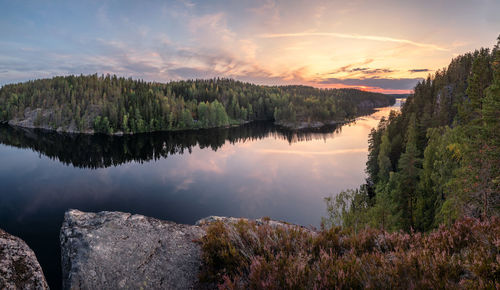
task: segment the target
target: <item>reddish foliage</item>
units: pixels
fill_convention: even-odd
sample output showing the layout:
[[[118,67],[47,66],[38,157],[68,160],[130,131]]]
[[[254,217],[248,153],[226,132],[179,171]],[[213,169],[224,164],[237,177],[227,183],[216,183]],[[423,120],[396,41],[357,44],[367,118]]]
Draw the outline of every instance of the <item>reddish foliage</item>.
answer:
[[[494,217],[486,221],[470,218],[461,219],[449,227],[442,226],[438,229],[427,234],[398,232],[392,233],[374,229],[365,229],[357,234],[337,228],[314,232],[295,227],[278,227],[267,224],[257,225],[252,222],[242,222],[235,224],[214,223],[208,228],[207,235],[203,240],[203,257],[204,263],[203,278],[207,281],[219,283],[220,289],[291,289],[380,288],[500,288],[500,219]]]

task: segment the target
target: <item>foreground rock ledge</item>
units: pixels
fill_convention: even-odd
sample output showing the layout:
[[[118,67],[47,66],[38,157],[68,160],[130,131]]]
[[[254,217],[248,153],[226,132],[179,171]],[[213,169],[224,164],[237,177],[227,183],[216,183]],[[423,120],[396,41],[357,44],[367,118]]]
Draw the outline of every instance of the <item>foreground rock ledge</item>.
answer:
[[[138,289],[186,289],[201,288],[198,284],[198,274],[201,263],[201,247],[193,241],[200,238],[205,234],[201,227],[184,225],[127,213],[115,212],[85,213],[77,210],[71,210],[66,212],[60,236],[62,255],[63,289],[115,289],[119,288]]]
[[[0,289],[48,289],[48,285],[46,281],[41,268],[34,253],[23,240],[7,233],[0,229]]]
[[[205,227],[218,220],[228,224],[237,223],[240,219],[236,218],[211,216],[198,221],[195,225],[183,225],[129,213],[113,212],[87,213],[76,210],[69,210],[65,215],[60,237],[61,241],[62,257],[63,289],[117,289],[121,288],[136,289],[189,289],[210,288],[215,285],[199,285],[198,276],[202,264],[201,259],[201,247],[199,243],[195,242],[205,235]],[[271,226],[298,227],[288,223],[270,220],[258,219],[254,221],[259,225],[265,223]]]

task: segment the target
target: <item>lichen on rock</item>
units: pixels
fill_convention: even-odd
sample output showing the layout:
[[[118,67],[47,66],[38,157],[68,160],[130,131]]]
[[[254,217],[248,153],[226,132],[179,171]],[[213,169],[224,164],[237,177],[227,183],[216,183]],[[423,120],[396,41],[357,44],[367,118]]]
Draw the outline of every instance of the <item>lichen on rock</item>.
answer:
[[[202,237],[204,230],[200,227],[180,224],[128,213],[114,212],[87,213],[76,210],[66,212],[60,235],[62,254],[63,288],[68,289],[184,289],[201,288],[198,284],[198,273],[201,266],[201,246],[195,241]]]
[[[49,288],[44,276],[43,272],[38,262],[34,253],[22,239],[11,235],[0,229],[0,289],[47,289]]]

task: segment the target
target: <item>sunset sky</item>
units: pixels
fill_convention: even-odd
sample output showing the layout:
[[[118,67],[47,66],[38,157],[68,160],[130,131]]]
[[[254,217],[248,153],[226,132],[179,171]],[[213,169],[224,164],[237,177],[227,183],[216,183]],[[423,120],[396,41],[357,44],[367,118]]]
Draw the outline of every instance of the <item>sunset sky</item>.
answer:
[[[377,1],[259,1],[198,1],[188,0],[166,1],[12,1],[0,0],[0,85],[56,75],[106,73],[161,82],[180,79],[226,77],[266,85],[301,84],[325,88],[352,87],[391,93],[408,93],[418,80],[447,65],[454,56],[482,47],[492,47],[500,31],[500,0],[443,0],[421,1],[385,0]]]

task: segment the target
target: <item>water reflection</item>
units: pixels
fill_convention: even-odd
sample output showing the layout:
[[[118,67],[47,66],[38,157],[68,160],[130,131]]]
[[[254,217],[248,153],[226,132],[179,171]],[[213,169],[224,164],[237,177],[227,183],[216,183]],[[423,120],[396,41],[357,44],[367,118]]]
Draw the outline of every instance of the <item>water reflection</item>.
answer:
[[[74,167],[95,169],[116,166],[133,161],[138,162],[146,162],[166,158],[170,155],[181,154],[187,152],[191,153],[194,147],[205,148],[210,148],[215,151],[222,147],[227,141],[231,144],[270,138],[285,140],[290,144],[298,142],[316,140],[326,140],[341,132],[341,125],[331,125],[309,130],[292,131],[276,126],[269,122],[253,122],[245,125],[236,127],[190,131],[164,132],[118,136],[71,134],[67,134],[35,129],[18,128],[0,124],[0,143],[21,148],[29,148],[52,159]]]

